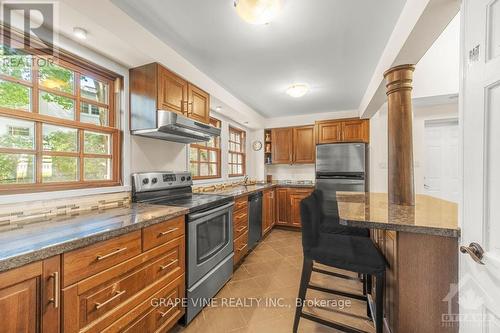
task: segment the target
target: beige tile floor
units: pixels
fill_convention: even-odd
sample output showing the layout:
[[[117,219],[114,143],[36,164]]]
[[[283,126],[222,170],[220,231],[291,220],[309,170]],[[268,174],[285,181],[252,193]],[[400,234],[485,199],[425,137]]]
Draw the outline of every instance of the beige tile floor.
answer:
[[[179,326],[174,329],[174,333],[222,333],[226,332],[237,333],[288,333],[292,331],[295,309],[295,300],[298,294],[302,262],[301,234],[297,232],[278,229],[274,229],[244,260],[242,265],[235,271],[233,277],[216,296],[218,306],[205,308],[186,328]],[[305,311],[315,314],[323,318],[341,322],[369,332],[374,332],[373,324],[366,316],[366,306],[364,302],[323,293],[308,289],[307,299],[330,300],[330,306],[304,307]],[[311,283],[332,288],[356,293],[360,293],[362,286],[358,281],[341,279],[313,272]],[[302,318],[300,322],[299,333],[330,333],[338,331]],[[235,300],[241,302],[231,306],[230,302]],[[337,306],[331,306],[337,300]],[[273,301],[279,306],[272,306]]]

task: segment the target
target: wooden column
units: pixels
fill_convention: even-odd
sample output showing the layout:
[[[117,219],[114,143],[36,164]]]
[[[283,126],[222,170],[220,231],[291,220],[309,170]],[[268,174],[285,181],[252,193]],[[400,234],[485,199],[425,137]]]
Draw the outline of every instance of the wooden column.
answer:
[[[413,161],[412,120],[413,119],[411,94],[412,90],[412,81],[414,65],[401,65],[392,68],[385,72],[384,76],[387,82],[386,86],[387,90],[388,106],[388,183],[389,203],[401,205],[415,205]]]

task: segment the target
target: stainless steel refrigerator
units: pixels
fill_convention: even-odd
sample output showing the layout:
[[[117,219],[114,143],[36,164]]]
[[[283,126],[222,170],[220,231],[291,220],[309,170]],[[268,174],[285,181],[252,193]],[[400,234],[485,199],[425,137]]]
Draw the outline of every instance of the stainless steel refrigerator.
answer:
[[[316,145],[316,189],[321,190],[323,194],[322,210],[324,214],[337,217],[338,213],[336,198],[336,191],[345,191],[364,192],[368,190],[367,168],[367,145],[362,143],[340,143],[336,144]]]

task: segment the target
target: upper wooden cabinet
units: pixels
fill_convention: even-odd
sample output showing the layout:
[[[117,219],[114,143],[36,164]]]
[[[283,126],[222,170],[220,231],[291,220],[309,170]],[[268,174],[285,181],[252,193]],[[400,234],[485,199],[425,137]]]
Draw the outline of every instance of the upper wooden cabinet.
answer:
[[[340,120],[336,120],[320,121],[316,122],[316,143],[320,144],[344,142],[358,142],[369,143],[369,120],[355,119],[342,119]]]
[[[314,126],[309,126],[297,127],[293,128],[293,163],[315,163],[315,145],[314,130]]]
[[[209,123],[210,98],[209,94],[197,87],[191,84],[188,84],[188,104],[186,112],[188,117],[203,123]]]
[[[272,164],[291,164],[292,162],[293,148],[292,144],[293,136],[293,128],[277,128],[271,130],[272,146]]]
[[[0,332],[13,333],[22,332],[29,333],[34,332],[51,333],[55,333],[59,332],[60,314],[60,292],[59,288],[60,284],[60,258],[57,256],[46,260],[33,263],[0,274],[0,314],[2,314],[2,326]]]
[[[131,130],[136,130],[156,127],[156,114],[157,110],[164,110],[176,112],[197,121],[204,123],[209,124],[210,102],[210,97],[208,93],[157,63],[152,63],[147,65],[141,66],[130,70],[130,101],[131,123]]]
[[[187,114],[188,87],[188,82],[158,64],[158,88],[157,101],[158,109],[168,110],[183,114]]]
[[[315,157],[314,126],[309,126],[284,128],[271,129],[272,149],[272,164],[296,164],[315,163]]]

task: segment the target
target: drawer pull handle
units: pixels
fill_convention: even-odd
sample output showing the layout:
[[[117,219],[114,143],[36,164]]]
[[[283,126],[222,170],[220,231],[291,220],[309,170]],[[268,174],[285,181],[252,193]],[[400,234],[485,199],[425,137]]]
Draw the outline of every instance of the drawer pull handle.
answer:
[[[49,299],[49,303],[53,303],[54,308],[59,308],[60,300],[60,283],[59,272],[53,272],[55,273],[51,274],[49,278],[54,280],[53,281],[53,298]]]
[[[169,264],[165,265],[160,265],[160,267],[161,271],[162,271],[168,268],[178,262],[178,259],[172,259]]]
[[[160,232],[158,235],[158,237],[164,236],[171,233],[176,231],[180,229],[177,227],[175,228],[173,228],[163,232]]]
[[[123,248],[117,249],[114,251],[105,255],[98,255],[96,258],[97,261],[100,261],[108,258],[118,254],[122,252],[127,250],[127,247],[125,247]]]
[[[102,303],[97,303],[96,301],[95,306],[96,310],[98,310],[111,302],[118,298],[124,294],[125,294],[126,290],[122,290],[124,291],[117,291],[116,294],[104,302]]]
[[[243,226],[239,228],[235,231],[240,232],[246,229],[248,227],[245,226]]]
[[[172,307],[174,306],[170,307],[167,311],[163,312],[159,311],[159,313],[161,317],[162,318],[166,317],[172,310],[176,308],[177,307]]]
[[[238,251],[239,252],[246,248],[247,246],[247,244],[244,245],[236,250]]]

